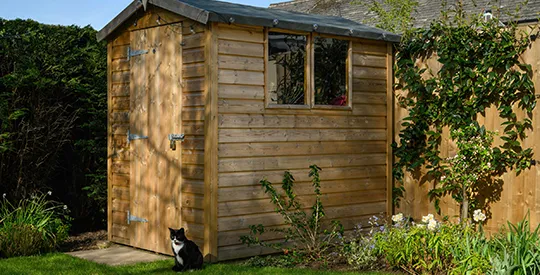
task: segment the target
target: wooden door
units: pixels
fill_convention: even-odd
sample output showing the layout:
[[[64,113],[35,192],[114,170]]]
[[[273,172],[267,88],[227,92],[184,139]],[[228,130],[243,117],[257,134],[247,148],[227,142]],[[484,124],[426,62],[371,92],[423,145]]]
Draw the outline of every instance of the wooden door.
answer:
[[[168,134],[182,134],[181,121],[181,75],[182,69],[181,26],[177,24],[139,30],[131,32],[130,57],[131,74],[130,79],[130,132],[131,136],[130,145],[131,156],[130,179],[130,212],[131,218],[129,224],[130,244],[136,247],[167,254],[171,253],[168,227],[179,228],[181,224],[181,143],[176,141],[176,150],[171,149]]]

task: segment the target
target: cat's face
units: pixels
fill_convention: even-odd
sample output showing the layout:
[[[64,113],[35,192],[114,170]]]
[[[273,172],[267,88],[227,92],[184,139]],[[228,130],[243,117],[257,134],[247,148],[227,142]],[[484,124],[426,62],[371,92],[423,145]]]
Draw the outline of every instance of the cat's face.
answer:
[[[176,245],[181,245],[186,239],[184,228],[179,229],[177,230],[169,228],[170,234],[170,238],[172,243]]]

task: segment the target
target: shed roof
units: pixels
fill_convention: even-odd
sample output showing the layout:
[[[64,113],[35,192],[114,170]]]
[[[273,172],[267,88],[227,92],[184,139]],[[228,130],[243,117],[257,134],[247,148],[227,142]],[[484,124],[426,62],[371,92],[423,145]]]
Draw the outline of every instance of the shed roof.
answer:
[[[393,42],[400,42],[400,36],[377,28],[372,27],[347,19],[341,17],[313,14],[307,14],[298,12],[256,7],[213,0],[148,0],[149,4],[165,9],[203,24],[210,22],[218,22],[262,26],[301,31],[315,32],[319,33],[355,37]],[[101,30],[97,33],[97,39],[100,41],[104,39],[120,26],[132,15],[138,10],[144,7],[140,0],[135,0]]]
[[[360,4],[356,4],[350,0],[293,0],[289,1],[275,3],[270,5],[270,8],[292,11],[336,16],[340,16],[358,22],[364,22],[367,20],[376,19],[376,14],[371,11]],[[523,1],[509,0],[476,0],[474,1],[469,0],[462,1],[464,10],[467,14],[480,14],[487,10],[495,11],[500,10],[501,14],[495,14],[500,20],[504,21],[515,20],[508,17],[507,13],[514,13],[517,6],[521,6]],[[443,0],[418,0],[418,5],[416,9],[412,14],[414,27],[428,27],[431,22],[439,18],[443,9]],[[540,13],[540,0],[527,0],[520,9],[518,15],[517,22],[526,22],[537,21]],[[447,1],[446,9],[453,8],[453,0]],[[382,0],[376,0],[375,1],[382,2]]]

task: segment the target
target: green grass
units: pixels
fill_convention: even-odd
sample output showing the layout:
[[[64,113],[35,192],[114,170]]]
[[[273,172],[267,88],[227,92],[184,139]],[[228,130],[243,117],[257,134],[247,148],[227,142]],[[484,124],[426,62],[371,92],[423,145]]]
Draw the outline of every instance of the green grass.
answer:
[[[0,274],[95,274],[177,274],[171,270],[174,263],[173,259],[148,263],[143,263],[132,265],[112,267],[91,262],[60,253],[54,253],[41,256],[23,257],[4,259],[0,260]],[[190,272],[189,274],[272,274],[314,274],[325,275],[338,274],[342,275],[347,274],[359,274],[359,272],[346,272],[316,271],[304,269],[267,268],[261,268],[247,267],[235,264],[222,264],[217,264],[205,265],[204,270],[200,271]],[[383,275],[388,273],[366,272],[361,274],[368,275]]]

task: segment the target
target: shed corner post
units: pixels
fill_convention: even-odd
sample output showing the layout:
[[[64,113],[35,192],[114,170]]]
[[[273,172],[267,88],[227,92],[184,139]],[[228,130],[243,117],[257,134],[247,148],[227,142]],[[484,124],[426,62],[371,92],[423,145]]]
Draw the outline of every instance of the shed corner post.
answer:
[[[112,113],[112,45],[113,41],[107,40],[107,152],[107,217],[107,231],[108,241],[112,241],[112,161],[111,157],[113,153],[112,142],[112,122],[110,118]]]
[[[387,152],[386,169],[387,183],[386,181],[387,189],[387,218],[389,223],[391,223],[391,217],[394,211],[393,206],[393,190],[394,186],[393,175],[393,165],[394,161],[393,154],[392,145],[394,138],[394,95],[393,91],[394,81],[394,70],[393,72],[394,58],[393,45],[390,41],[387,44],[387,65],[386,63],[387,71],[387,124],[386,128],[387,132],[387,141],[386,148]]]
[[[218,102],[218,43],[216,23],[209,23],[206,31],[205,44],[205,88],[206,96],[205,100],[204,145],[204,246],[203,253],[206,262],[216,262],[218,258],[218,212],[218,207],[217,203],[218,199]]]

